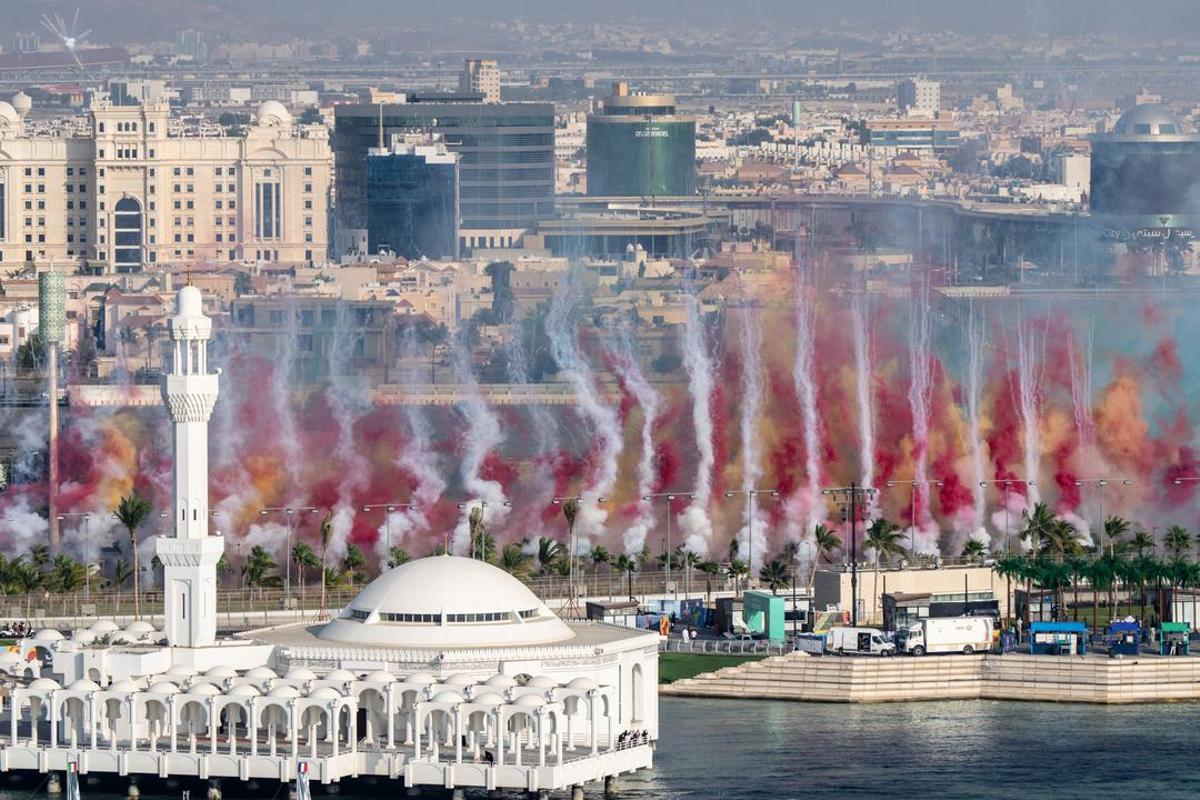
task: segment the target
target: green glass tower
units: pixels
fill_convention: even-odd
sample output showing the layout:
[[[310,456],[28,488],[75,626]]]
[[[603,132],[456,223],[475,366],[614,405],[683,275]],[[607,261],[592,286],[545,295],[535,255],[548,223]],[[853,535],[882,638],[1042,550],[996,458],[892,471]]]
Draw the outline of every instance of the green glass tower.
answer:
[[[602,109],[589,116],[587,131],[587,191],[590,196],[632,197],[683,196],[693,195],[696,190],[695,142],[695,120],[678,115],[674,97],[667,95],[630,95],[625,84],[616,84],[613,96],[603,100]]]

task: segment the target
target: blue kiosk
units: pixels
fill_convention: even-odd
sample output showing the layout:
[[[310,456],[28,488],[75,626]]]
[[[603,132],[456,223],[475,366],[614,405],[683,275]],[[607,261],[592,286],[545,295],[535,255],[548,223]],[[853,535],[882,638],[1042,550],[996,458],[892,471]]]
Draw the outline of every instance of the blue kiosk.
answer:
[[[1110,624],[1106,637],[1110,653],[1122,655],[1138,655],[1140,650],[1139,645],[1141,634],[1140,624],[1135,621],[1117,621]]]
[[[1080,622],[1033,622],[1030,628],[1030,653],[1036,655],[1069,655],[1086,653],[1087,637],[1087,629],[1085,624]]]

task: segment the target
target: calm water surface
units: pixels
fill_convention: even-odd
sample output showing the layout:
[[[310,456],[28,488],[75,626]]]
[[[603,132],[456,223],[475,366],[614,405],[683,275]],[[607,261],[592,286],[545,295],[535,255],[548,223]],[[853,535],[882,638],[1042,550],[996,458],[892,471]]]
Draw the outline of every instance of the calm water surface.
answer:
[[[952,798],[956,800],[1126,799],[1165,800],[1200,799],[1200,704],[1111,707],[977,701],[962,702],[855,705],[662,698],[662,735],[653,772],[621,778],[621,797],[630,800],[810,800],[814,798]],[[387,800],[404,797],[402,787],[379,785],[378,790],[348,789],[337,800]],[[46,800],[45,791],[32,791],[42,776],[0,790],[0,800]],[[125,800],[124,794],[85,785],[82,800]],[[278,784],[262,782],[261,800],[285,800]],[[145,794],[142,800],[180,800],[180,795]],[[226,798],[250,796],[229,785]],[[204,800],[204,790],[192,790],[192,800]],[[421,796],[435,798],[449,795],[426,790]],[[603,796],[594,790],[588,800]],[[333,797],[318,793],[317,800]]]

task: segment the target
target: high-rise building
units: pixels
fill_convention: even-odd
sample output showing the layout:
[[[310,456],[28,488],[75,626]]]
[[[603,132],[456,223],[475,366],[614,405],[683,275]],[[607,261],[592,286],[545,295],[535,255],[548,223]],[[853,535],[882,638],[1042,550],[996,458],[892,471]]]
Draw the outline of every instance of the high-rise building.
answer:
[[[40,35],[36,32],[20,32],[13,35],[11,47],[14,53],[31,53],[40,50]]]
[[[899,83],[897,87],[898,106],[901,113],[912,113],[918,115],[935,115],[940,109],[941,104],[940,89],[940,83],[922,78],[909,78]]]
[[[73,262],[95,272],[137,272],[145,265],[213,261],[263,260],[296,263],[324,260],[327,254],[327,221],[332,157],[325,125],[296,125],[287,109],[277,102],[263,102],[243,136],[193,137],[172,126],[171,111],[165,102],[121,106],[100,98],[90,108],[91,130],[87,135],[32,136],[25,131],[24,116],[12,104],[0,101],[0,262]]]
[[[371,105],[336,105],[332,142],[335,159],[338,239],[335,251],[342,254],[350,242],[359,242],[368,224],[366,162],[370,149],[388,143],[394,135],[418,132],[437,137],[459,158],[460,248],[465,249],[512,246],[536,222],[554,216],[555,126],[554,106],[547,103],[481,103],[479,95],[407,95],[402,103]]]
[[[695,119],[678,115],[674,97],[669,95],[630,94],[625,83],[617,83],[611,96],[602,101],[602,106],[587,119],[587,193],[592,196],[648,197],[657,196],[684,196],[694,194],[696,186],[695,139]]]
[[[458,182],[458,157],[438,141],[400,142],[387,149],[372,149],[368,154],[366,168],[368,220],[368,246],[371,253],[377,253],[385,249],[409,259],[457,258],[459,211]]]
[[[484,103],[501,103],[500,76],[497,61],[488,59],[466,59],[463,71],[460,75],[459,87],[461,92],[479,94],[483,95]]]
[[[202,31],[188,29],[179,32],[177,50],[179,54],[200,62],[207,61],[209,51],[206,34]]]

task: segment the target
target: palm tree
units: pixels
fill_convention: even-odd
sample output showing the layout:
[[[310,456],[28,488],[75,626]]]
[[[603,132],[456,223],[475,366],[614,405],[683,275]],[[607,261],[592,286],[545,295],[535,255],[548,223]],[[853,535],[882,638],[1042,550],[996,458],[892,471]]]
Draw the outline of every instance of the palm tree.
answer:
[[[243,573],[245,577],[245,582],[248,586],[261,588],[269,583],[276,566],[274,559],[266,549],[259,545],[254,545],[243,567]]]
[[[608,594],[610,599],[612,598],[612,574],[611,563],[612,559],[611,555],[607,549],[600,545],[593,547],[590,553],[590,557],[592,561],[594,570],[598,570],[601,564],[606,565],[607,569],[609,590]]]
[[[538,541],[537,560],[539,567],[539,574],[546,575],[551,573],[556,563],[563,558],[564,549],[561,543],[546,537],[540,537]]]
[[[903,534],[898,525],[881,517],[874,520],[867,529],[863,543],[864,547],[873,551],[875,568],[878,572],[882,559],[902,555],[908,552],[903,541]]]
[[[412,560],[411,556],[403,547],[395,546],[390,549],[387,565],[390,569],[406,563]]]
[[[36,567],[31,563],[24,560],[24,556],[18,556],[9,562],[6,578],[6,583],[10,583],[16,590],[25,595],[26,603],[26,618],[30,618],[32,592],[42,585],[43,577]]]
[[[835,531],[822,524],[817,524],[814,528],[814,544],[816,552],[811,568],[808,586],[812,587],[816,571],[823,557],[827,563],[831,563],[832,553],[842,548],[842,542]]]
[[[1140,527],[1136,532],[1131,541],[1131,547],[1137,553],[1138,557],[1144,557],[1147,551],[1153,552],[1156,548],[1156,544],[1152,535]]]
[[[719,562],[712,560],[706,560],[698,564],[698,569],[705,574],[706,592],[706,601],[711,598],[711,593],[712,589],[711,584],[712,578],[721,573],[721,566]]]
[[[529,563],[531,557],[523,551],[520,545],[511,543],[504,546],[500,554],[499,567],[515,577],[522,580],[528,576]]]
[[[632,580],[634,572],[638,570],[638,561],[628,555],[623,554],[617,558],[614,566],[617,570],[626,574],[628,582],[628,594],[630,599],[634,599]]]
[[[1009,614],[1013,614],[1013,604],[1012,581],[1015,577],[1018,581],[1024,577],[1027,560],[1022,556],[1010,553],[1002,556],[995,561],[992,568],[994,572],[1007,580],[1007,603]],[[1028,605],[1029,598],[1027,593],[1026,601]]]
[[[360,571],[365,563],[365,559],[360,549],[356,546],[352,544],[348,544],[345,556],[342,561],[342,568],[348,578],[351,588],[355,585],[356,578],[361,577]]]
[[[1186,528],[1178,525],[1172,525],[1167,529],[1163,541],[1163,545],[1167,552],[1177,559],[1181,558],[1183,554],[1190,550],[1192,546],[1192,537]]]
[[[747,564],[739,559],[733,559],[730,563],[727,569],[727,573],[735,582],[735,596],[740,597],[741,593],[741,580],[744,576],[748,576],[750,571]]]
[[[1043,502],[1038,502],[1031,511],[1027,510],[1023,513],[1025,525],[1020,534],[1020,538],[1029,540],[1029,549],[1032,554],[1036,554],[1042,551],[1043,540],[1049,537],[1056,521],[1054,516],[1048,505]]]
[[[1099,628],[1098,610],[1099,602],[1099,592],[1104,591],[1110,593],[1109,618],[1109,625],[1113,620],[1114,607],[1111,603],[1111,593],[1116,580],[1115,559],[1105,554],[1092,560],[1087,568],[1087,576],[1092,588],[1093,626]]]
[[[318,567],[320,563],[315,553],[306,542],[297,542],[292,549],[291,556],[292,562],[296,567],[297,576],[299,580],[301,596],[301,604],[305,604],[306,594],[306,570]]]
[[[689,597],[692,576],[693,572],[698,566],[702,560],[700,556],[691,550],[686,550],[681,546],[680,550],[681,554],[681,563],[684,571],[685,585],[685,598]]]
[[[326,611],[326,592],[329,581],[329,572],[326,566],[326,559],[328,547],[333,535],[332,518],[331,514],[327,512],[322,521],[319,529],[321,546],[320,562],[321,578],[320,608],[318,614],[318,618],[324,618]]]
[[[789,577],[789,567],[782,559],[776,558],[765,564],[761,567],[759,577],[761,582],[771,589],[773,595],[777,594],[779,589],[784,588],[788,585]]]
[[[964,545],[961,554],[963,558],[971,562],[980,563],[982,562],[987,553],[987,547],[981,540],[974,538],[969,538]]]
[[[65,554],[60,554],[54,558],[45,577],[47,588],[58,593],[70,593],[82,588],[86,580],[86,571],[83,565]]]
[[[121,499],[115,512],[118,519],[128,532],[132,547],[133,586],[134,594],[134,618],[140,620],[140,563],[137,530],[149,515],[152,509],[150,502],[138,495],[136,491]]]

